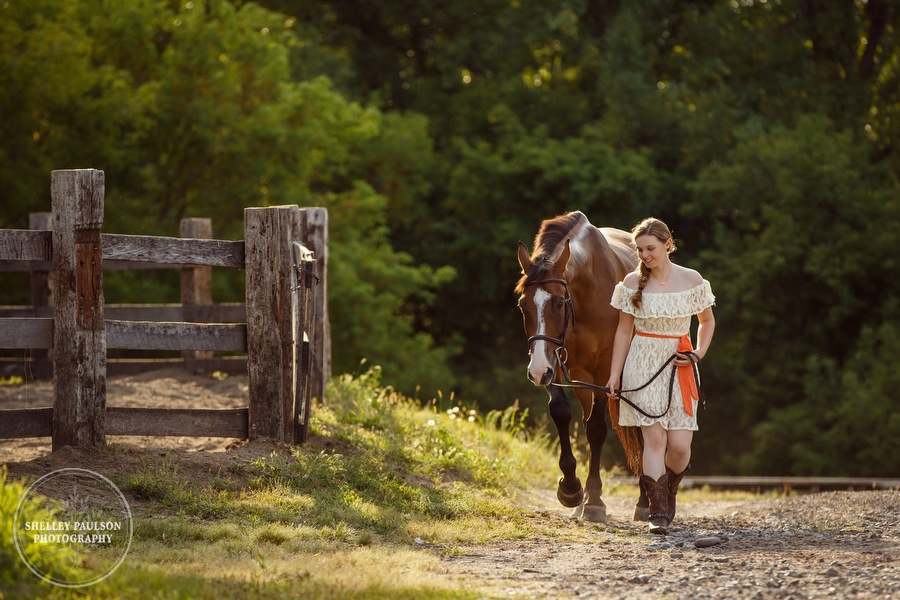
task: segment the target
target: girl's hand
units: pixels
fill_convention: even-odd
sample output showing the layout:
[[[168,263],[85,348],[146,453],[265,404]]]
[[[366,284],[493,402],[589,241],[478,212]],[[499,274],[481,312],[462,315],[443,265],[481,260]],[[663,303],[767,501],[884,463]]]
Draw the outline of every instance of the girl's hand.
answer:
[[[605,387],[610,388],[611,392],[607,392],[607,396],[611,399],[618,398],[618,394],[613,392],[613,390],[619,390],[620,386],[619,377],[611,376]]]
[[[685,366],[689,366],[698,360],[699,360],[696,355],[679,352],[676,352],[676,359],[673,360],[674,365],[680,367]]]

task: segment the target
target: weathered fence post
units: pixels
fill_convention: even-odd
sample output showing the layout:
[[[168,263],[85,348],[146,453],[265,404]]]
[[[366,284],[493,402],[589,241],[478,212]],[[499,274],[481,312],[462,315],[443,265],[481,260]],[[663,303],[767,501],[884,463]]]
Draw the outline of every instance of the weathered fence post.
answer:
[[[106,369],[107,352],[103,310],[101,226],[103,219],[105,184],[104,171],[86,169],[82,170],[54,170],[51,176],[51,191],[53,215],[51,277],[54,295],[54,328],[53,341],[54,400],[52,438],[53,451],[66,445],[101,447],[105,441]]]
[[[212,304],[212,266],[183,266],[181,270],[181,301],[184,320],[190,322],[204,321],[202,307],[207,307]],[[180,221],[180,237],[184,238],[207,239],[212,239],[212,223],[210,218],[187,218]],[[195,371],[197,367],[195,360],[213,358],[213,351],[197,351],[187,350],[182,352],[185,370]]]
[[[327,265],[328,261],[328,209],[315,207],[302,209],[303,244],[313,252],[316,260],[319,280],[314,292],[316,294],[315,303],[317,313],[310,336],[314,343],[312,350],[312,371],[310,378],[311,396],[321,402],[325,401],[325,384],[331,376],[331,349],[330,326],[328,307]]]
[[[295,230],[296,208],[287,206],[264,208],[246,208],[244,212],[245,224],[245,255],[248,373],[249,377],[249,439],[264,437],[293,443],[293,368],[292,309],[291,305],[292,235]]]

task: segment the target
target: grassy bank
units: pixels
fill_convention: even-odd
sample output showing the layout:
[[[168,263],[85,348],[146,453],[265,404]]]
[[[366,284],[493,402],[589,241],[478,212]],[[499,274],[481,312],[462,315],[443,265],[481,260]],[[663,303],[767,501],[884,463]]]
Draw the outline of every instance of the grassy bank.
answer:
[[[517,489],[552,486],[557,476],[556,458],[546,439],[525,428],[525,415],[513,408],[487,414],[456,404],[452,398],[438,398],[424,406],[380,386],[377,368],[359,377],[343,377],[331,383],[328,404],[314,407],[310,443],[294,448],[273,446],[266,455],[199,468],[183,455],[177,460],[165,452],[109,446],[100,459],[111,465],[127,459],[137,466],[112,478],[134,508],[134,538],[126,559],[110,578],[88,588],[67,590],[42,583],[17,562],[8,537],[4,538],[5,598],[225,598],[490,598],[475,582],[461,581],[441,565],[441,557],[467,544],[538,535],[579,537],[585,529],[560,519],[547,520],[517,506],[511,500]],[[5,536],[9,536],[11,508],[27,482],[3,482]],[[108,548],[111,556],[122,548]]]

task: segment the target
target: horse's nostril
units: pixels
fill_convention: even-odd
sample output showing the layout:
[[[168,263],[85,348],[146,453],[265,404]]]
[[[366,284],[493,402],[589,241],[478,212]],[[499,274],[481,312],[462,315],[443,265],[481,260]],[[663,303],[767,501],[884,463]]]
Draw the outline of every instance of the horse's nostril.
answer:
[[[550,384],[553,379],[553,369],[548,368],[543,375],[541,379],[541,385],[545,386]]]

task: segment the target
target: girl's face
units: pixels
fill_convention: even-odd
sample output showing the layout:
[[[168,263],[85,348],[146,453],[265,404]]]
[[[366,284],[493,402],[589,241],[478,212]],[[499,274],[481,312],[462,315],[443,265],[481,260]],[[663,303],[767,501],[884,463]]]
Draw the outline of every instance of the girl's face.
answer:
[[[663,242],[654,236],[645,234],[638,236],[635,240],[640,260],[649,268],[652,269],[668,260],[668,251],[671,243],[671,239]]]

